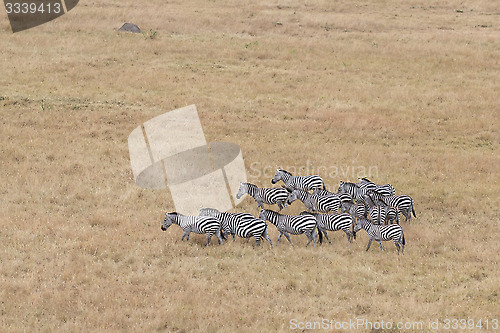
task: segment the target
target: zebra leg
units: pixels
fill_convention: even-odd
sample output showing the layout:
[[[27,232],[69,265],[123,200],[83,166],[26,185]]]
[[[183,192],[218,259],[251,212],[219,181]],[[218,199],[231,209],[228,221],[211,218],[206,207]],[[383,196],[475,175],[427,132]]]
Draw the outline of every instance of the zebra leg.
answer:
[[[400,249],[399,241],[395,239],[394,242],[398,252],[398,256],[399,255]]]
[[[352,243],[353,236],[352,232],[348,229],[344,229],[346,230],[343,230],[346,234],[349,242]]]
[[[290,238],[290,237],[287,232],[283,232],[283,233],[291,245],[294,246]]]
[[[218,239],[219,244],[223,244],[223,241],[219,230],[217,230],[215,236],[216,234],[216,236]]]
[[[281,202],[282,201],[277,201],[276,204],[278,205],[279,209],[280,212],[283,208],[283,206]]]
[[[255,240],[256,242],[256,246],[259,247],[260,245],[260,238],[262,238],[258,235],[254,235]]]
[[[268,234],[267,229],[267,227],[264,231],[263,236],[263,238],[267,240],[270,244],[272,249],[273,247],[272,242]]]
[[[332,243],[327,235],[326,229],[322,229],[321,231],[322,231],[326,239],[328,240],[329,244],[333,244]]]
[[[205,246],[208,246],[210,244],[210,240],[212,235],[209,233],[208,232],[206,236],[207,238],[207,242]]]
[[[374,239],[370,238],[368,244],[368,245],[366,249],[366,251],[368,251],[370,247],[373,240]]]
[[[279,235],[276,243],[276,247],[278,245],[281,237],[282,237],[283,233],[281,232],[279,232]]]
[[[181,242],[185,237],[187,242],[188,240],[189,242],[189,239],[190,231],[186,231],[183,235],[181,239]]]
[[[233,242],[235,242],[235,234],[234,233],[232,234]]]
[[[378,241],[378,243],[380,247],[382,250],[383,251],[385,250],[383,249],[381,241]]]
[[[312,240],[313,242],[313,246],[315,246],[316,241],[315,243],[314,230],[311,234],[311,232],[307,232],[305,233],[309,240],[307,244],[306,243],[306,248],[310,243]]]
[[[409,222],[411,221],[411,215],[410,217],[407,210],[405,210],[403,211],[402,212],[405,217],[405,222]],[[410,221],[409,220],[410,218]]]

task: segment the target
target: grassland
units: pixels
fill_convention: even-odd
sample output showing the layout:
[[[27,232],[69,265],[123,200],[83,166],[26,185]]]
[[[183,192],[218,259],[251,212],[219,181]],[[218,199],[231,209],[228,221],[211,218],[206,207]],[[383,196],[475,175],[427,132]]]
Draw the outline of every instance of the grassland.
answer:
[[[0,192],[0,331],[92,331],[111,330],[192,332],[289,331],[291,319],[303,321],[363,319],[390,322],[420,321],[426,324],[431,320],[451,318],[500,319],[499,236],[500,92],[500,9],[494,1],[443,1],[430,7],[427,1],[271,1],[106,1],[82,2],[65,16],[34,29],[12,35],[5,13],[0,21]],[[230,141],[241,145],[250,182],[270,186],[270,176],[257,171],[282,166],[328,168],[331,172],[322,175],[331,190],[342,180],[355,180],[361,168],[375,167],[370,175],[376,182],[393,184],[398,192],[413,196],[418,219],[404,226],[407,244],[404,256],[397,255],[393,244],[386,243],[385,254],[375,245],[365,253],[367,238],[363,231],[352,245],[340,233],[332,234],[334,244],[305,248],[306,236],[294,237],[295,248],[284,242],[272,251],[266,243],[260,249],[245,240],[203,248],[204,236],[193,235],[188,243],[180,241],[181,229],[159,230],[164,210],[174,209],[168,191],[140,189],[133,181],[127,146],[128,134],[141,123],[166,111],[196,103],[208,141]],[[123,22],[135,22],[145,34],[117,33]],[[254,202],[248,198],[237,210],[258,214]],[[290,212],[299,212],[302,207],[296,202]],[[278,237],[274,227],[270,227],[273,241]]]

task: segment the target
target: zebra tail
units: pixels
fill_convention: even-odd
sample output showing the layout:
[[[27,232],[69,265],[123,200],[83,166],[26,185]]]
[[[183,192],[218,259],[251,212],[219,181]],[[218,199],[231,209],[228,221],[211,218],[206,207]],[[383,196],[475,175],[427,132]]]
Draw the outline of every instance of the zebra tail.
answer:
[[[416,218],[415,210],[414,209],[412,204],[412,212],[414,217]]]
[[[320,229],[321,228],[316,228],[318,229],[319,243],[322,244],[323,239],[323,235]]]
[[[403,232],[402,239],[402,244],[405,245],[405,239],[404,234]]]
[[[326,186],[323,182],[323,190],[326,190]]]

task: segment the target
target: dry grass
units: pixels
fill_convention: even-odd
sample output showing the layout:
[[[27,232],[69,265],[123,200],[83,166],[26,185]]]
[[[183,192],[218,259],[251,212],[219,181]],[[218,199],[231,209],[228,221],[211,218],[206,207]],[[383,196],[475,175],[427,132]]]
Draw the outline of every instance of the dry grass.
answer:
[[[494,1],[445,1],[430,7],[426,1],[345,1],[271,2],[198,1],[98,2],[82,2],[66,16],[34,29],[12,35],[5,19],[0,26],[0,101],[1,129],[0,143],[1,217],[0,330],[5,331],[129,330],[138,331],[254,331],[289,330],[289,320],[311,321],[325,318],[338,321],[360,318],[389,321],[424,321],[448,318],[499,318],[499,222],[500,44],[499,8]],[[384,254],[374,244],[367,254],[365,233],[350,245],[342,234],[332,234],[334,244],[304,249],[305,237],[296,237],[293,250],[285,241],[272,251],[267,244],[258,249],[244,240],[203,249],[204,236],[193,235],[188,243],[180,242],[181,230],[160,231],[163,209],[173,209],[168,192],[139,189],[133,182],[126,139],[133,128],[160,113],[195,102],[208,140],[234,142],[241,145],[251,182],[268,186],[270,178],[253,170],[281,166],[328,167],[331,174],[322,174],[331,188],[342,179],[355,180],[360,167],[376,167],[375,181],[392,183],[400,193],[410,194],[416,201],[417,220],[404,226],[408,249],[399,257],[388,242]],[[127,20],[138,24],[143,30],[157,32],[155,39],[115,31]],[[239,209],[257,214],[254,202],[248,198]],[[297,202],[291,210],[297,213],[301,208]],[[271,226],[273,242],[277,234]]]

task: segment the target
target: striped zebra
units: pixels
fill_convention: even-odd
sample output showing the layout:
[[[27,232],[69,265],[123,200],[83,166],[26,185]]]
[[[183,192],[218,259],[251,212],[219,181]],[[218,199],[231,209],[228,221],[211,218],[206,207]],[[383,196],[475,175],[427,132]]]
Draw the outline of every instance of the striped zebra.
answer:
[[[312,212],[327,212],[331,211],[337,213],[340,206],[340,200],[338,196],[334,195],[326,196],[322,196],[314,195],[308,192],[301,190],[296,189],[291,192],[288,198],[288,204],[290,204],[296,200],[302,201],[307,209]]]
[[[316,242],[315,232],[317,224],[314,215],[298,215],[300,216],[283,215],[273,211],[265,209],[261,211],[259,218],[263,220],[268,221],[275,225],[279,233],[278,240],[277,238],[276,246],[279,244],[280,238],[284,235],[293,247],[293,244],[290,238],[289,234],[296,235],[305,234],[309,240],[306,246],[308,246],[312,240],[315,247]]]
[[[354,220],[352,216],[348,214],[340,213],[342,214],[323,214],[311,213],[304,211],[299,214],[304,215],[308,214],[312,215],[316,218],[319,238],[320,243],[322,243],[322,233],[331,245],[331,242],[328,236],[326,231],[334,231],[343,230],[347,236],[348,241],[352,243],[352,241],[356,236],[353,231],[354,225]]]
[[[401,246],[401,253],[404,253],[405,240],[403,230],[400,226],[396,224],[386,225],[385,226],[375,225],[366,219],[360,218],[355,223],[354,232],[358,232],[360,229],[364,229],[367,233],[369,238],[368,247],[367,245],[366,251],[368,251],[370,247],[373,240],[377,241],[380,247],[384,252],[381,241],[386,241],[393,240],[399,253]]]
[[[347,193],[337,193],[331,192],[327,190],[323,189],[316,188],[312,191],[314,195],[323,196],[335,195],[338,196],[341,202],[341,203],[346,202],[353,202],[353,198],[351,194]]]
[[[349,194],[357,201],[363,200],[363,196],[367,194],[368,189],[364,188],[360,188],[356,183],[345,182],[341,181],[338,189],[338,193],[347,193]]]
[[[217,218],[221,222],[222,230],[226,233],[231,234],[233,238],[233,243],[235,240],[235,235],[236,235],[242,238],[247,238],[254,237],[257,246],[260,246],[261,237],[269,242],[272,248],[273,247],[272,242],[268,235],[267,224],[265,221],[256,218],[252,215],[247,213],[233,213],[221,212],[216,209],[208,208],[201,208],[199,216],[209,216]]]
[[[365,177],[363,178],[358,178],[360,181],[360,183],[355,183],[361,188],[365,188],[369,190],[375,190],[382,194],[382,195],[391,196],[395,195],[395,189],[392,185],[388,184],[380,185],[376,184]]]
[[[412,198],[408,195],[388,196],[382,195],[379,191],[375,191],[371,190],[373,191],[368,191],[368,195],[376,202],[380,202],[385,205],[395,207],[404,215],[406,219],[405,221],[411,222],[411,215],[413,212],[413,216],[416,217],[414,206],[414,202]]]
[[[389,222],[397,222],[399,225],[399,213],[397,208],[385,205],[377,205],[372,199],[369,195],[365,195],[363,200],[365,204],[368,208],[367,209],[368,213],[367,216],[373,223],[378,225],[383,224],[389,224]]]
[[[184,240],[185,236],[188,242],[190,233],[193,232],[199,234],[206,234],[207,240],[206,246],[210,243],[211,236],[215,234],[218,239],[220,245],[223,243],[220,233],[221,225],[219,220],[215,218],[207,216],[187,216],[180,214],[176,212],[171,213],[165,213],[166,216],[161,226],[161,230],[166,231],[172,224],[176,224],[180,226],[184,233],[181,240]]]
[[[360,202],[355,203],[349,202],[342,202],[341,205],[341,213],[346,213],[350,214],[353,218],[357,219],[358,218],[365,218],[367,215],[367,210],[365,204]]]
[[[272,184],[276,184],[278,181],[282,180],[285,184],[285,188],[290,191],[296,189],[300,189],[306,191],[312,190],[318,188],[326,189],[324,182],[321,177],[316,175],[306,176],[294,176],[287,171],[278,168],[276,173],[271,181]]]
[[[240,199],[244,194],[248,194],[254,198],[258,205],[258,208],[264,208],[264,203],[270,205],[277,204],[280,211],[286,206],[286,201],[288,197],[289,193],[285,188],[259,188],[255,185],[250,183],[240,183],[240,188],[235,198]]]

